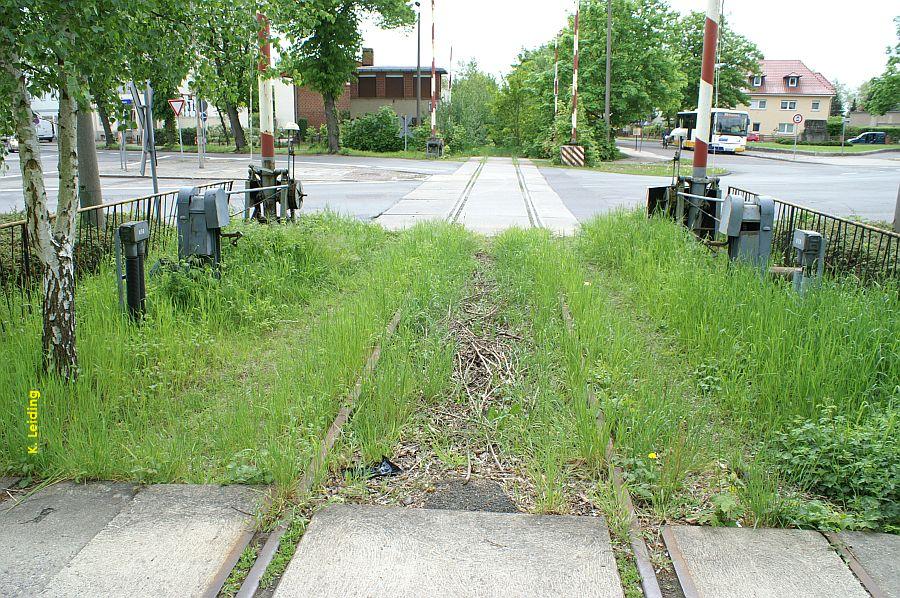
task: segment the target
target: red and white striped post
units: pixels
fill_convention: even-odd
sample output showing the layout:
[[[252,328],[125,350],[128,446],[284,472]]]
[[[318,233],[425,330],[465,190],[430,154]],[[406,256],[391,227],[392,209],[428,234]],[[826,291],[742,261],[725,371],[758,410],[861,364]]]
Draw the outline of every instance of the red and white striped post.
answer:
[[[578,85],[579,46],[579,30],[580,8],[580,0],[576,0],[576,9],[574,23],[573,77],[572,90],[572,126],[570,143],[574,146],[577,142],[577,119]]]
[[[436,138],[436,112],[437,96],[436,73],[436,60],[435,55],[436,51],[435,34],[435,0],[432,0],[432,59],[431,82],[431,134],[432,138]]]
[[[693,172],[692,193],[696,195],[705,195],[707,176],[708,146],[710,137],[710,125],[718,34],[720,14],[720,0],[708,0],[707,12],[705,21],[703,50],[698,102],[693,163]]]
[[[274,118],[272,111],[272,82],[266,75],[271,63],[270,27],[267,17],[261,13],[257,13],[257,20],[259,24],[259,30],[258,34],[260,57],[258,65],[259,77],[258,76],[260,128],[260,143],[262,163],[263,168],[275,169]]]

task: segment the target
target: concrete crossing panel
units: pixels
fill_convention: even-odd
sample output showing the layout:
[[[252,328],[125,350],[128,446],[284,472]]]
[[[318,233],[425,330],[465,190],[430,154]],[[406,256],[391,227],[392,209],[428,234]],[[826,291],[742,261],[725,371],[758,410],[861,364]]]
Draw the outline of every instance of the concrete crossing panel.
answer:
[[[779,529],[718,528],[680,526],[672,526],[664,529],[665,541],[686,595],[707,598],[865,598],[869,596],[847,566],[821,534],[815,531]]]
[[[118,514],[131,503],[135,490],[132,484],[92,484],[88,485],[63,482],[48,487],[17,503],[10,499],[0,504],[0,595],[7,597],[34,596]]]
[[[601,518],[413,509],[351,505],[331,505],[316,514],[275,592],[275,598],[352,597],[386,598],[440,596],[469,597],[623,597],[607,527]]]
[[[891,534],[860,532],[843,532],[838,536],[849,548],[865,570],[877,585],[881,592],[889,598],[900,598],[900,536]]]
[[[93,538],[47,584],[40,595],[61,597],[82,596],[145,596],[166,597],[199,596],[209,591],[213,581],[223,569],[230,569],[229,558],[242,550],[249,538],[260,493],[252,488],[233,486],[157,485],[145,488]]]

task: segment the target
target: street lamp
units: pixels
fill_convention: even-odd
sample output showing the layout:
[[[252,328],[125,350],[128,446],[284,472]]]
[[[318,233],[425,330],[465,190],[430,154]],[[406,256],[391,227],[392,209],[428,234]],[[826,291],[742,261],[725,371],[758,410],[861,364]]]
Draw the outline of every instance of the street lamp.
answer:
[[[415,4],[418,14],[417,53],[416,82],[416,125],[417,127],[421,125],[421,113],[420,109],[421,99],[421,6],[420,2],[416,1]]]

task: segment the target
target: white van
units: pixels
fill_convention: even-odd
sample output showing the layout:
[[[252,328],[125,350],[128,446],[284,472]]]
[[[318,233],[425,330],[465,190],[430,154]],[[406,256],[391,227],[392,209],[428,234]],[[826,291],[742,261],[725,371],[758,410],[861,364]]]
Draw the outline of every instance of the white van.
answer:
[[[34,117],[35,121],[37,136],[39,141],[45,141],[52,142],[56,140],[56,125],[51,119],[41,116],[35,113]]]

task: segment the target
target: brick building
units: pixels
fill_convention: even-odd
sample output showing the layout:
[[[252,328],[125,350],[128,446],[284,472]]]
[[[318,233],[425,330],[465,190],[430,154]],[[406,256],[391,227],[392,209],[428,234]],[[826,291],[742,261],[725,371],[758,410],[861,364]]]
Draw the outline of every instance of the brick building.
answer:
[[[354,80],[347,83],[343,93],[336,103],[338,112],[342,114],[348,114],[353,118],[379,110],[383,105],[391,106],[399,116],[407,115],[414,122],[416,114],[416,93],[415,88],[416,66],[374,66],[374,52],[370,49],[363,49],[363,57]],[[311,127],[318,127],[326,122],[322,95],[304,86],[295,87],[295,110],[297,119],[306,119]],[[421,114],[423,122],[428,122],[430,110],[431,86],[431,68],[423,64],[421,71]],[[447,72],[444,68],[436,68],[438,97],[439,102],[442,78]]]

